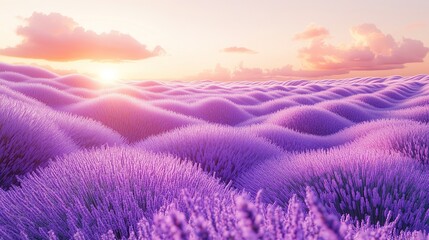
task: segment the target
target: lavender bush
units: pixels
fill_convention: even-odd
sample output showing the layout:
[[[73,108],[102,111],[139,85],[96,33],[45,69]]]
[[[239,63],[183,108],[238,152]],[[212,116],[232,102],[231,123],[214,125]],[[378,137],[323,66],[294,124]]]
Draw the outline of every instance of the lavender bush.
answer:
[[[253,165],[262,162],[267,159],[282,153],[281,149],[271,144],[267,141],[234,128],[217,125],[198,125],[179,129],[165,134],[153,137],[135,145],[140,148],[162,153],[169,153],[184,159],[200,164],[201,168],[210,173],[214,173],[218,177],[227,182],[234,179],[240,174],[248,169]]]
[[[234,239],[242,240],[253,239],[350,239],[426,239],[427,235],[420,231],[395,232],[395,226],[398,221],[389,214],[387,224],[374,226],[366,222],[352,222],[348,216],[338,218],[334,215],[329,214],[314,192],[309,187],[306,189],[305,204],[295,196],[291,198],[286,209],[276,205],[269,205],[248,198],[244,195],[236,195],[233,201],[225,201],[225,198],[231,199],[232,195],[225,195],[213,197],[197,197],[189,198],[185,190],[177,200],[157,212],[151,221],[145,218],[140,220],[136,229],[130,231],[129,236],[121,239],[135,240],[140,239]],[[118,239],[111,229],[99,237],[104,240],[114,240]],[[74,234],[74,239],[79,240],[85,239],[83,232],[79,231]],[[49,232],[50,239],[57,239],[57,234],[53,231]]]
[[[16,177],[23,175],[47,164],[48,160],[56,156],[75,151],[78,149],[71,139],[58,128],[51,119],[45,117],[44,111],[40,111],[31,108],[31,105],[27,105],[23,102],[6,97],[0,95],[0,187],[6,189],[17,182]]]
[[[19,238],[22,231],[31,239],[38,238],[48,238],[50,229],[60,238],[70,238],[78,231],[82,232],[83,236],[93,239],[110,229],[116,237],[128,236],[130,230],[137,229],[137,223],[143,217],[150,217],[163,205],[178,197],[182,189],[187,188],[191,196],[212,196],[216,194],[226,194],[229,190],[215,179],[207,175],[196,166],[186,162],[180,163],[179,159],[170,156],[158,155],[130,148],[110,148],[77,152],[58,159],[49,166],[30,175],[21,182],[21,187],[15,187],[7,191],[0,192],[0,228],[3,236],[13,239]]]
[[[382,114],[376,111],[372,111],[359,106],[351,101],[348,102],[343,100],[333,100],[329,101],[325,101],[317,106],[322,107],[327,110],[356,123],[361,122],[368,121],[377,118],[379,118]]]
[[[271,124],[258,124],[247,127],[243,127],[243,131],[251,132],[251,133],[264,138],[268,140],[272,143],[282,148],[286,151],[295,152],[299,152],[308,150],[312,149],[327,148],[339,143],[341,144],[345,141],[331,141],[328,138],[324,137],[307,134],[300,133],[290,129],[275,125]]]
[[[83,99],[67,92],[53,87],[48,85],[35,83],[16,83],[12,85],[11,84],[10,88],[16,91],[24,94],[29,97],[31,97],[51,107],[56,107],[61,108],[59,107],[64,106],[76,103],[83,100]]]
[[[255,194],[260,189],[264,189],[266,193],[265,202],[277,201],[281,203],[286,202],[295,194],[304,199],[306,186],[312,186],[329,212],[339,216],[347,214],[354,220],[364,221],[368,216],[372,224],[385,224],[389,211],[395,216],[400,216],[397,225],[397,229],[429,230],[429,193],[427,189],[429,172],[424,171],[421,165],[413,159],[406,158],[399,154],[379,152],[344,147],[325,151],[325,150],[293,155],[286,155],[281,158],[272,160],[256,167],[244,174],[236,181],[237,185]]]
[[[232,102],[228,100],[220,98],[205,98],[196,102],[191,104],[187,104],[179,103],[175,101],[170,101],[166,100],[162,101],[158,101],[154,104],[164,109],[189,116],[190,115],[208,122],[229,125],[233,126],[250,118],[254,117],[248,113],[244,110]]]
[[[360,139],[356,140],[355,145],[362,148],[369,148],[388,151],[395,151],[401,153],[405,156],[416,159],[418,161],[424,164],[429,164],[429,125],[425,124],[408,122],[408,126],[404,127],[386,128],[375,131]]]
[[[118,132],[128,140],[133,142],[147,138],[149,136],[158,134],[180,127],[192,124],[198,123],[198,120],[171,112],[156,108],[148,104],[141,102],[134,98],[118,94],[108,94],[103,96],[65,107],[64,110],[70,113],[94,119],[100,122]]]
[[[121,145],[127,143],[124,137],[115,131],[92,119],[78,116],[67,113],[57,112],[52,112],[46,113],[64,133],[68,136],[81,148],[89,148],[96,147],[104,145],[114,146],[115,145]]]
[[[298,107],[294,107],[277,112],[270,116],[266,122],[289,128],[295,130],[299,132],[311,134],[316,135],[327,135],[332,134],[340,130],[353,125],[351,121],[324,109],[315,107],[300,106]]]

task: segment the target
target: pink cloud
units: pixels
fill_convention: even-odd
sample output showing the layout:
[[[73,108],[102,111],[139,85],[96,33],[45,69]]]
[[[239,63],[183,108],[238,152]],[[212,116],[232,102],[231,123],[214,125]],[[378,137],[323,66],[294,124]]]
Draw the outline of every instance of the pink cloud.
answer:
[[[343,70],[347,72],[358,70],[381,70],[403,68],[405,64],[409,63],[422,62],[429,50],[421,41],[411,39],[403,38],[402,41],[397,41],[390,35],[382,33],[374,24],[363,24],[358,26],[351,28],[350,33],[353,38],[353,42],[347,46],[343,47],[330,44],[321,39],[315,39],[311,41],[310,46],[303,48],[299,50],[299,57],[302,61],[304,65],[310,69],[323,70]]]
[[[294,38],[296,40],[309,40],[317,38],[324,38],[328,36],[329,36],[329,32],[326,28],[313,25],[311,25],[304,31],[295,35]]]
[[[364,24],[350,28],[350,31],[353,41],[347,45],[336,46],[327,42],[326,38],[328,31],[323,28],[310,28],[303,32],[297,35],[296,39],[301,39],[310,40],[309,46],[299,49],[298,53],[298,57],[301,61],[302,69],[295,70],[291,65],[273,69],[249,68],[241,66],[232,71],[225,69],[213,71],[205,71],[204,79],[229,80],[252,80],[275,79],[287,79],[300,77],[307,78],[314,78],[345,74],[355,71],[388,70],[404,68],[406,64],[411,63],[422,62],[429,50],[421,41],[405,38],[400,41],[395,40],[391,35],[382,33],[374,24]],[[221,71],[222,75],[217,74]]]
[[[256,54],[256,52],[250,49],[243,47],[238,47],[235,46],[231,47],[225,48],[221,51],[227,53],[241,53],[252,54]]]
[[[92,31],[85,29],[77,24],[73,19],[57,13],[52,13],[47,15],[42,13],[34,13],[27,20],[27,25],[18,27],[17,32],[19,36],[23,37],[23,41],[15,47],[0,49],[0,54],[15,57],[41,59],[56,61],[69,61],[85,59],[94,60],[138,60],[147,58],[157,56],[163,53],[163,49],[157,45],[152,51],[129,35],[114,31],[98,34]]]
[[[215,68],[213,70],[209,69],[203,71],[195,76],[192,76],[188,77],[190,81],[191,80],[203,80],[222,81],[228,81],[232,80],[231,75],[231,71],[228,69],[223,67],[219,64],[217,64]]]

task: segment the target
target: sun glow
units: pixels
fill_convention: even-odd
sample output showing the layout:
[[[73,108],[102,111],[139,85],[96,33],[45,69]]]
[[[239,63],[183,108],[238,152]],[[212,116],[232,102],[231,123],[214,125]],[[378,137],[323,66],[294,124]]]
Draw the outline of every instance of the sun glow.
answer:
[[[100,70],[98,74],[99,76],[100,81],[101,81],[104,83],[111,84],[117,82],[119,79],[119,74],[117,70],[113,68],[104,68]]]

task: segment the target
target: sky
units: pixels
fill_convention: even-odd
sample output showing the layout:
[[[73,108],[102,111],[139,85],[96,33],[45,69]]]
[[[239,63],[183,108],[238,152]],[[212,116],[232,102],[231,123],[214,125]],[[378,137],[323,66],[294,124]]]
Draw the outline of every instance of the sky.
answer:
[[[427,13],[429,1],[421,0],[364,0],[360,1],[300,0],[275,0],[259,1],[237,0],[210,0],[164,1],[128,0],[116,1],[94,0],[42,0],[38,1],[20,0],[0,0],[0,62],[41,66],[61,74],[78,73],[101,78],[120,78],[126,80],[197,80],[208,79],[226,81],[239,80],[347,78],[351,77],[429,74],[429,17]]]

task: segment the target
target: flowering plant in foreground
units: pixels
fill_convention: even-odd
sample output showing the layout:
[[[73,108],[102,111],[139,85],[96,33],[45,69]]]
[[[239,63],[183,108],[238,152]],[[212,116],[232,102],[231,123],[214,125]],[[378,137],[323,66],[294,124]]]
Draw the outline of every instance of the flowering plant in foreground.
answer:
[[[371,151],[351,146],[334,149],[313,151],[307,153],[289,154],[277,159],[273,159],[258,166],[244,174],[237,181],[237,185],[254,194],[262,187],[266,192],[264,198],[265,202],[286,202],[296,193],[302,200],[305,195],[305,186],[312,186],[329,212],[340,215],[349,215],[353,220],[364,221],[369,215],[372,225],[378,222],[385,224],[390,210],[394,216],[400,216],[396,227],[400,229],[423,230],[428,230],[429,214],[429,193],[427,189],[429,176],[425,166],[417,160],[408,158],[398,153],[393,152]]]
[[[328,213],[311,188],[307,186],[305,204],[295,196],[291,198],[286,208],[280,206],[263,204],[258,199],[252,200],[244,195],[236,195],[233,202],[225,201],[225,196],[209,197],[190,197],[187,192],[183,191],[179,198],[171,204],[165,206],[156,213],[152,219],[143,218],[139,221],[135,230],[130,230],[128,236],[118,235],[116,231],[109,230],[100,236],[100,239],[107,240],[126,239],[130,240],[145,239],[175,239],[179,240],[192,239],[284,239],[395,239],[425,239],[429,236],[419,231],[406,231],[398,232],[395,228],[398,219],[389,214],[388,219],[385,224],[371,225],[369,221],[355,222],[351,221],[349,217],[345,216],[340,219]],[[78,230],[72,237],[77,240],[87,239],[87,233]],[[54,231],[49,231],[49,239],[58,239]]]

